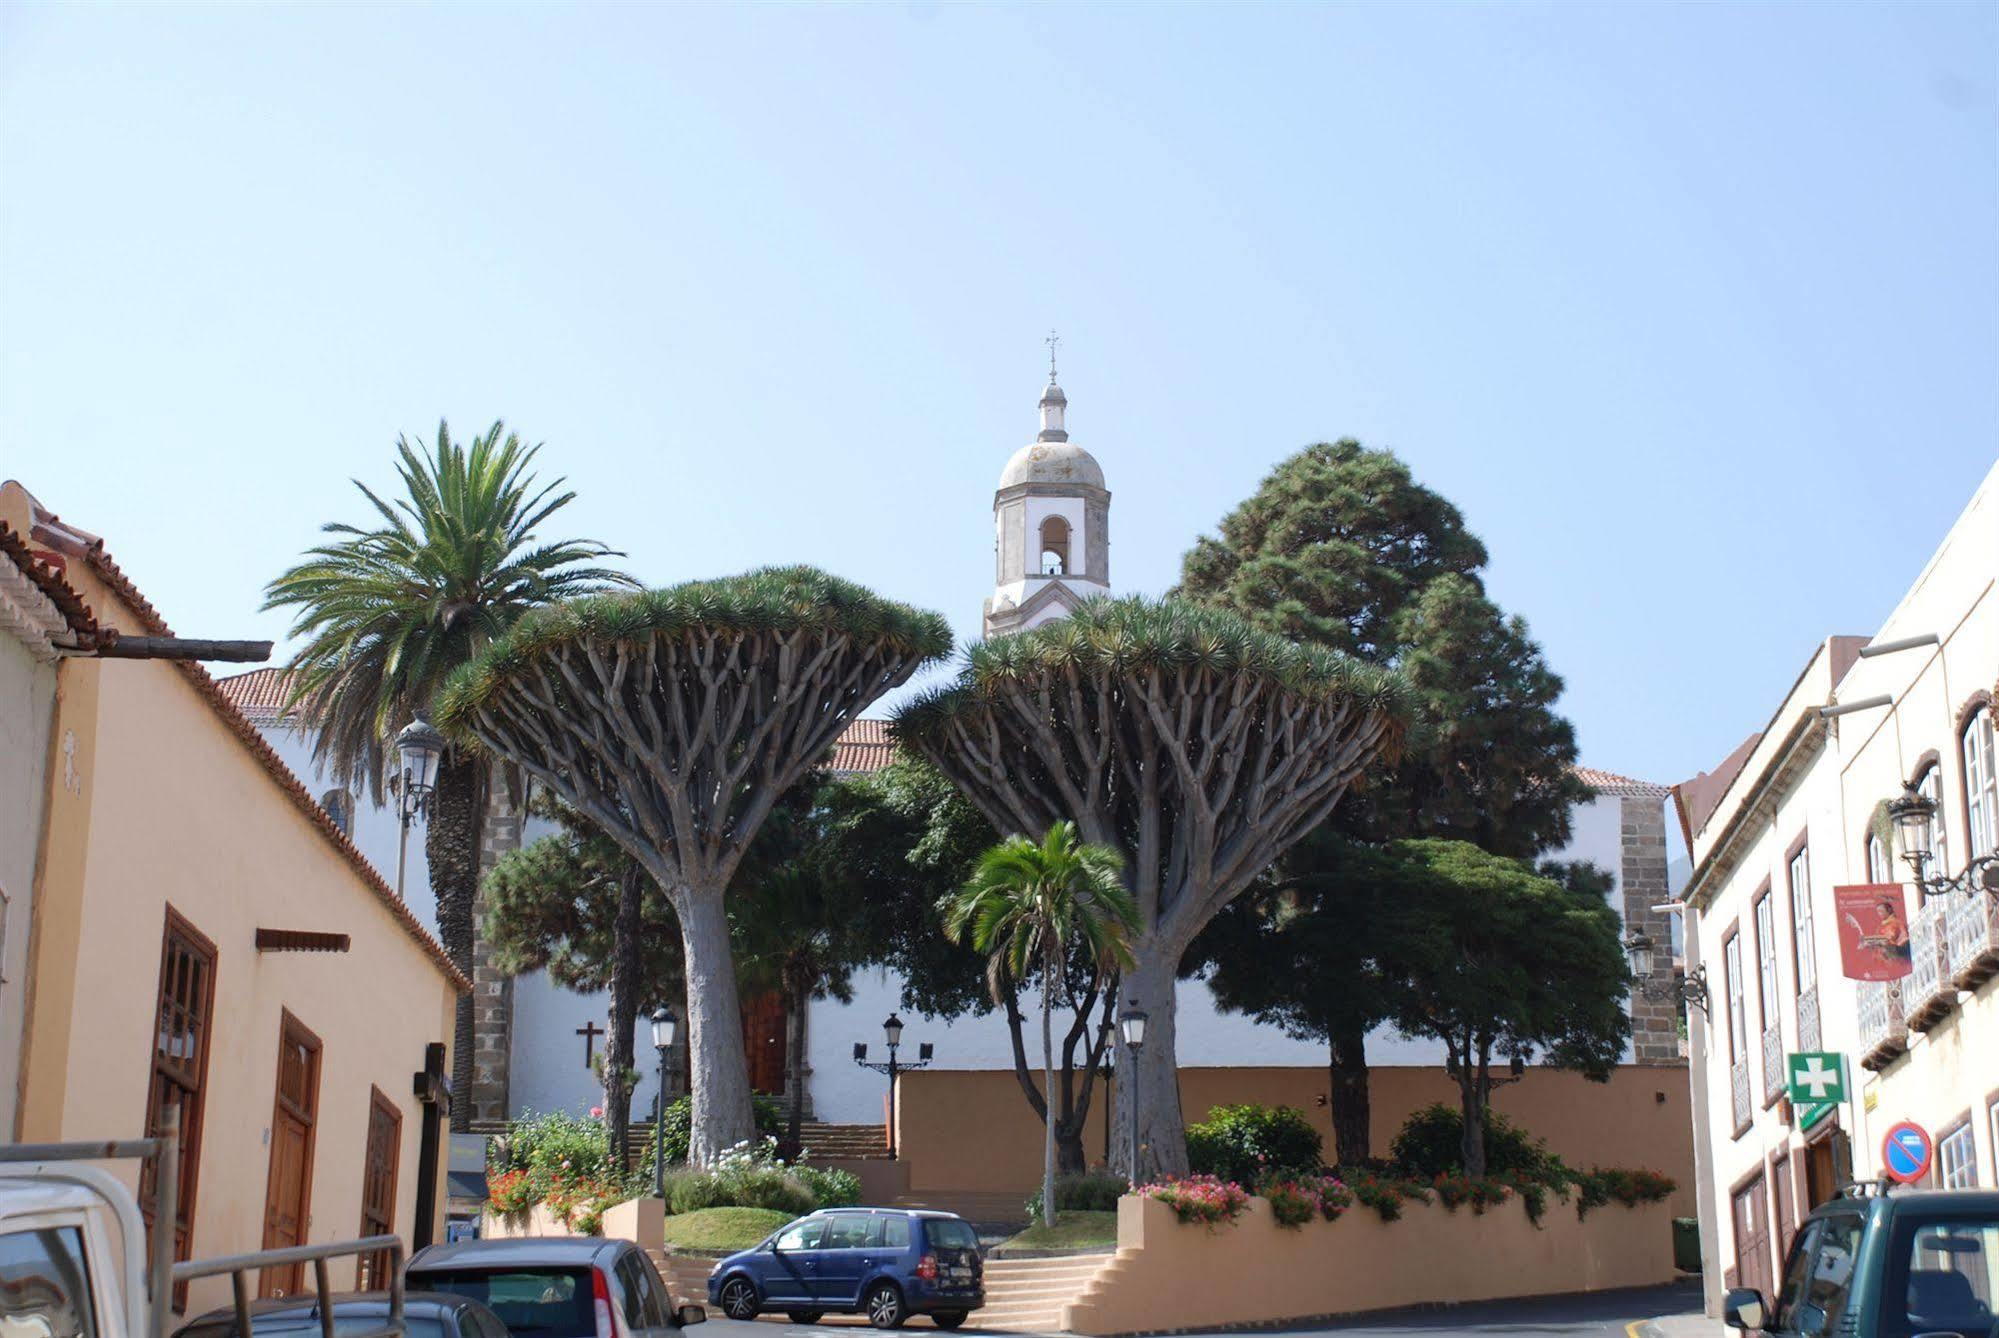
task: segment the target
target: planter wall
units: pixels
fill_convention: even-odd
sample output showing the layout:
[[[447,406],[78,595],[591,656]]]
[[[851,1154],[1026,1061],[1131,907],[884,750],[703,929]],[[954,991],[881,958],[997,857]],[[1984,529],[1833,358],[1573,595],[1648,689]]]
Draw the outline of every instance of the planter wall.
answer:
[[[658,1249],[662,1246],[664,1213],[661,1201],[654,1198],[640,1198],[617,1204],[605,1210],[600,1234],[603,1238],[632,1240],[643,1248]],[[546,1205],[537,1204],[524,1215],[515,1217],[497,1215],[489,1209],[481,1216],[480,1231],[481,1239],[506,1239],[536,1237],[571,1237],[579,1234],[561,1223]]]
[[[1166,1203],[1128,1195],[1119,1204],[1119,1243],[1116,1255],[1064,1310],[1064,1329],[1086,1335],[1145,1333],[1281,1321],[1426,1304],[1613,1289],[1662,1283],[1674,1278],[1668,1205],[1604,1206],[1578,1222],[1574,1205],[1551,1199],[1538,1229],[1516,1199],[1475,1215],[1468,1204],[1453,1212],[1436,1203],[1408,1202],[1399,1221],[1383,1223],[1374,1211],[1357,1205],[1336,1222],[1281,1229],[1260,1197],[1232,1226],[1181,1224]]]

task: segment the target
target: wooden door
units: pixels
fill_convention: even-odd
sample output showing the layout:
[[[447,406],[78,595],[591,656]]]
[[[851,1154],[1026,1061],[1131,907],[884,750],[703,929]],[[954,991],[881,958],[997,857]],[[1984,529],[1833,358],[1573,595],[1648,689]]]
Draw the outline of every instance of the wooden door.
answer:
[[[394,1234],[395,1191],[399,1159],[401,1113],[379,1088],[372,1088],[364,1157],[360,1235],[364,1237]],[[387,1288],[390,1257],[385,1251],[363,1256],[357,1266],[356,1289],[363,1291]]]
[[[1771,1184],[1775,1207],[1776,1234],[1775,1243],[1775,1255],[1780,1264],[1786,1258],[1796,1230],[1796,1213],[1793,1192],[1794,1174],[1788,1149],[1778,1153],[1771,1165]]]
[[[755,995],[743,1003],[744,1043],[751,1087],[754,1092],[770,1095],[781,1095],[785,1092],[787,1048],[786,1043],[786,1018],[782,997],[776,990]]]
[[[263,1249],[282,1248],[306,1243],[310,1227],[310,1209],[321,1046],[317,1037],[286,1010],[282,1016],[271,1138]],[[259,1295],[267,1297],[288,1295],[300,1289],[304,1266],[292,1265],[263,1270]]]
[[[1832,1137],[1826,1137],[1807,1147],[1805,1155],[1807,1211],[1833,1199],[1838,1189],[1837,1174]]]
[[[1733,1213],[1738,1286],[1756,1289],[1768,1300],[1772,1297],[1774,1272],[1765,1181],[1760,1173],[1733,1196]]]

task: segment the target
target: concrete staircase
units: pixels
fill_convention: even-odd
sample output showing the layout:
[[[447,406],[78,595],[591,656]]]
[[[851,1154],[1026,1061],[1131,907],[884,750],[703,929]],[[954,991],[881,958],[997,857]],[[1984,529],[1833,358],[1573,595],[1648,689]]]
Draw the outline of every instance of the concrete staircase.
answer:
[[[985,1264],[986,1305],[972,1316],[969,1326],[989,1330],[1029,1333],[1061,1333],[1063,1306],[1079,1297],[1098,1272],[1116,1256],[1110,1250],[1098,1253],[1027,1259],[988,1259]]]
[[[801,1141],[812,1162],[823,1162],[835,1159],[887,1159],[886,1135],[882,1125],[807,1122],[801,1125]]]

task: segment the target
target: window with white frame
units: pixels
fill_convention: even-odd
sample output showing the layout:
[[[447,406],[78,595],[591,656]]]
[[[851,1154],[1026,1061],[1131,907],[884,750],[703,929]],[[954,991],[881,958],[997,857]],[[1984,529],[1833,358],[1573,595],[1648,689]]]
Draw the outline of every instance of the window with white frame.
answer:
[[[1757,900],[1755,908],[1756,943],[1759,961],[1759,983],[1761,992],[1759,1010],[1763,1030],[1767,1032],[1777,1025],[1778,1009],[1777,940],[1774,925],[1774,901],[1767,891]]]
[[[1811,898],[1809,853],[1807,848],[1801,847],[1789,860],[1789,877],[1795,941],[1796,983],[1799,994],[1803,995],[1814,987],[1816,978]]]
[[[1974,1188],[1978,1183],[1973,1124],[1967,1120],[1945,1134],[1937,1141],[1937,1167],[1940,1186],[1946,1189]]]
[[[1731,1063],[1741,1062],[1747,1051],[1746,1018],[1740,936],[1736,934],[1729,937],[1724,948],[1724,964],[1730,1021]]]
[[[1893,876],[1886,844],[1879,834],[1870,834],[1866,840],[1865,856],[1869,882],[1876,884],[1887,884],[1897,881]]]
[[[1990,706],[1981,706],[1967,723],[1961,739],[1967,802],[1969,853],[1973,859],[1999,851],[1999,770],[1995,770],[1995,746],[1993,712]]]

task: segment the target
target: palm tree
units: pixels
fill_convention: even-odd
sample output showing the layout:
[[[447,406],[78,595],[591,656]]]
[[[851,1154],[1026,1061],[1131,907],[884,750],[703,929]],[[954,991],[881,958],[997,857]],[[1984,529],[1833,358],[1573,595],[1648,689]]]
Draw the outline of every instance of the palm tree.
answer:
[[[1073,950],[1081,949],[1103,974],[1123,968],[1131,961],[1130,936],[1141,926],[1136,905],[1121,879],[1122,856],[1109,846],[1082,843],[1075,824],[1065,820],[1052,823],[1040,844],[1018,834],[1002,841],[981,855],[967,887],[942,899],[949,937],[989,955],[988,980],[996,999],[1009,981],[1022,981],[1039,972],[1045,1094],[1054,1091],[1054,1054],[1051,1020],[1056,992],[1065,988],[1065,968]],[[1056,1128],[1052,1117],[1044,1120],[1045,1140],[1042,1215],[1045,1226],[1055,1224]]]
[[[363,786],[381,803],[393,736],[412,718],[426,715],[446,678],[535,606],[633,582],[596,561],[621,554],[591,540],[539,541],[535,529],[574,498],[559,480],[539,488],[529,468],[537,452],[497,422],[467,447],[456,443],[440,421],[433,452],[398,437],[399,473],[405,495],[392,503],[355,480],[376,513],[374,528],[331,522],[322,531],[333,536],[268,585],[265,607],[297,610],[290,634],[305,639],[289,665],[288,706],[297,708],[316,731],[315,758],[342,785]],[[448,956],[469,979],[473,970],[474,913],[489,777],[486,767],[463,748],[452,747],[439,766],[424,840],[441,939]],[[472,1000],[460,997],[455,1028],[453,1128],[460,1130],[471,1117]]]

